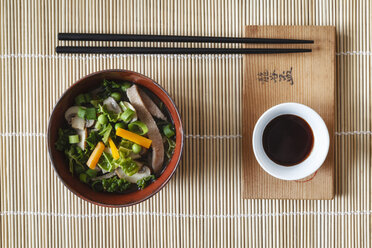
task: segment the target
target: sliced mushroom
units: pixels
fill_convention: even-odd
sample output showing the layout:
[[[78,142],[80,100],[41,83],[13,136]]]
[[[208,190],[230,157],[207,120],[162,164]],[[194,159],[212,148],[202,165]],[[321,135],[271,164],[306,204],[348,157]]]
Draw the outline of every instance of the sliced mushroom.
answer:
[[[95,123],[95,120],[86,120],[85,126],[88,128],[92,127]]]
[[[133,160],[141,158],[142,157],[138,154],[136,154],[132,152],[131,151],[130,156]]]
[[[167,120],[165,116],[158,107],[144,91],[140,90],[140,96],[141,96],[144,103],[149,112],[154,116],[160,119],[165,121]]]
[[[136,121],[138,119],[136,110],[129,102],[125,101],[124,101],[120,103],[120,105],[123,111],[124,111],[129,108],[130,109],[134,111],[134,113],[133,117],[130,122]]]
[[[65,118],[68,123],[69,124],[71,125],[72,120],[75,116],[76,118],[78,113],[79,107],[80,106],[73,106],[69,108],[65,113]]]
[[[161,135],[157,126],[151,114],[148,109],[147,109],[139,92],[139,88],[135,85],[134,85],[127,90],[127,95],[131,103],[137,111],[138,117],[143,123],[145,123],[148,128],[148,136],[152,141],[152,161],[151,165],[153,169],[156,173],[160,171],[162,167],[164,159],[164,146]]]
[[[140,155],[142,156],[145,155],[147,152],[149,150],[143,147],[142,148],[139,154]]]
[[[80,140],[79,143],[76,144],[83,150],[85,150],[86,144],[87,133],[87,129],[86,128],[83,130],[77,130],[77,132],[79,136]]]
[[[118,114],[122,112],[120,107],[117,103],[112,97],[109,97],[103,101],[103,105],[106,106],[107,110],[116,114]]]
[[[111,177],[115,176],[115,171],[113,172],[107,173],[101,176],[90,179],[93,181],[105,179],[111,178]]]
[[[77,116],[71,119],[71,124],[72,128],[80,130],[84,130],[85,126],[85,120]]]
[[[139,168],[139,170],[143,170],[142,169],[144,166],[145,165],[141,162],[135,161],[135,162]]]
[[[143,166],[141,170],[138,171],[138,172],[131,176],[126,175],[122,169],[121,168],[117,168],[115,171],[115,172],[119,178],[123,178],[129,182],[133,183],[137,183],[137,181],[142,179],[151,175],[151,170],[147,166]]]

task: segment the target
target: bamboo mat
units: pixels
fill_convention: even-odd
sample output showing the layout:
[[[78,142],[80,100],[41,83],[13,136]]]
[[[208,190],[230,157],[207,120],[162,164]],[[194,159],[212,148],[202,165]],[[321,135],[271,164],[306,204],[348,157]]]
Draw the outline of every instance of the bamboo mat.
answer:
[[[261,247],[371,247],[371,73],[371,4],[369,0],[353,1],[323,1],[319,0],[299,1],[194,1],[190,0],[146,1],[17,1],[2,0],[0,6],[0,70],[1,82],[0,159],[1,163],[0,176],[0,239],[1,247]],[[57,41],[57,32],[105,32],[194,35],[243,36],[244,25],[335,25],[337,29],[337,120],[335,137],[336,195],[333,201],[285,200],[241,200],[241,145],[241,93],[243,78],[243,59],[241,55],[202,56],[164,55],[134,56],[124,55],[56,55],[54,51]],[[154,197],[136,206],[116,209],[99,207],[81,200],[68,191],[56,176],[48,159],[45,136],[48,118],[55,103],[67,87],[86,74],[108,68],[128,69],[143,73],[157,81],[172,95],[182,115],[186,136],[185,150],[179,169],[166,187]]]

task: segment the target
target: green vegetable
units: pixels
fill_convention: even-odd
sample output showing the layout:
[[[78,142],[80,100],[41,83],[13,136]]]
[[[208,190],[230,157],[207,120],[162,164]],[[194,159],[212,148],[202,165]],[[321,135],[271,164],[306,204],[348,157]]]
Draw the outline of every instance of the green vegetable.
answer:
[[[109,81],[105,79],[104,78],[103,85],[104,87],[113,89],[117,89],[121,87],[119,83],[117,83],[114,81]]]
[[[139,121],[135,121],[133,122],[129,124],[128,123],[128,127],[129,131],[136,133],[140,135],[145,135],[148,131],[148,127],[143,122]]]
[[[98,172],[95,170],[89,169],[85,171],[85,174],[89,176],[88,177],[92,178],[96,177]]]
[[[119,105],[124,112],[127,108],[124,104],[124,103],[125,102],[121,101],[120,100]]]
[[[112,129],[113,129],[111,125],[109,124],[99,132],[99,135],[103,136],[102,137],[102,141],[106,144],[110,136]]]
[[[75,98],[75,101],[76,105],[80,105],[79,106],[85,103],[86,101],[85,96],[84,94],[80,94]]]
[[[58,138],[55,144],[57,150],[59,151],[63,151],[69,148],[69,135],[70,135],[76,134],[76,132],[72,130],[68,129],[61,129],[61,127],[58,131]]]
[[[155,176],[154,175],[150,175],[150,176],[144,178],[137,181],[137,184],[138,188],[143,189],[152,181],[155,180]]]
[[[86,111],[86,119],[89,120],[96,120],[97,118],[96,109],[94,108],[87,108]]]
[[[119,101],[121,100],[121,94],[118,92],[115,92],[111,93],[111,96],[114,100]]]
[[[131,149],[133,144],[134,144],[134,143],[128,140],[124,139],[123,138],[120,144],[120,146],[128,149]]]
[[[86,113],[86,109],[83,107],[79,107],[78,113],[77,114],[80,118],[85,119]]]
[[[120,114],[116,114],[112,112],[107,110],[106,106],[102,105],[99,105],[99,113],[100,113],[107,117],[109,121],[114,123],[118,121],[120,117]]]
[[[113,81],[110,81],[105,79],[103,82],[102,93],[101,91],[98,95],[98,97],[102,98],[106,98],[112,94],[110,93],[117,92],[121,87],[121,85]]]
[[[133,118],[135,114],[135,113],[136,112],[131,109],[127,108],[121,115],[120,117],[123,121],[127,123],[131,121]]]
[[[102,156],[101,156],[99,161],[98,162],[98,166],[105,171],[111,172],[117,168],[117,165],[113,163],[113,158],[111,154],[104,152],[103,152]]]
[[[88,93],[86,93],[85,95],[84,93],[85,103],[89,103],[92,99],[91,95]]]
[[[88,158],[88,154],[83,151],[80,147],[76,146],[71,146],[70,148],[65,150],[65,153],[69,161],[69,165],[70,171],[73,175],[75,171],[75,173],[79,174],[85,171],[86,169],[84,168],[86,168],[84,164],[87,162]]]
[[[102,114],[98,116],[98,121],[100,124],[104,124],[103,125],[108,123],[108,118],[103,114]]]
[[[135,114],[135,113],[136,112],[131,109],[127,108],[121,115],[120,117],[123,121],[127,123],[131,120],[132,120]]]
[[[98,108],[99,104],[100,104],[101,100],[91,100],[90,103],[96,108]]]
[[[158,108],[162,111],[164,111],[164,103],[162,102],[160,102],[158,106]]]
[[[100,130],[102,128],[102,124],[101,123],[97,121],[95,125],[95,129]]]
[[[174,140],[167,137],[166,136],[167,144],[166,156],[169,158],[167,159],[171,158],[174,152],[175,146],[176,144]]]
[[[125,91],[132,86],[132,84],[128,82],[124,82],[121,87],[121,89],[123,92],[127,92]]]
[[[123,128],[124,129],[125,128],[125,124],[121,122],[120,123],[116,123],[115,126],[115,130],[117,130],[119,128]]]
[[[131,150],[121,146],[120,145],[119,150],[120,157],[127,158],[130,156]]]
[[[137,144],[133,144],[132,147],[132,149],[133,153],[138,154],[140,153],[142,148],[141,147],[141,146]]]
[[[79,135],[75,134],[77,135],[70,135],[69,138],[69,142],[70,144],[74,144],[79,143],[80,139],[79,140]]]
[[[131,159],[130,157],[126,158],[121,157],[113,163],[117,164],[116,165],[116,167],[121,167],[126,175],[131,176],[138,172],[139,171],[139,167],[136,162]]]
[[[93,150],[96,146],[99,141],[100,141],[100,137],[98,133],[99,132],[93,131],[91,131],[86,139],[86,142],[88,146],[87,148],[90,150]]]
[[[167,124],[169,125],[165,125],[163,128],[163,131],[164,135],[168,138],[170,138],[175,135],[174,128],[171,124]]]
[[[91,100],[91,96],[88,92],[87,94],[79,94],[75,99],[75,101],[76,105],[81,106],[82,104],[89,103]]]
[[[94,181],[91,186],[92,186],[93,190],[97,191],[98,192],[102,192],[103,190],[103,188],[102,181],[98,180],[96,181]]]
[[[114,192],[121,193],[128,189],[130,187],[130,183],[124,179],[119,179],[117,176],[106,179],[103,179],[102,181],[103,189],[108,192]]]
[[[85,166],[75,165],[74,170],[76,174],[80,174],[80,173],[84,172],[85,168],[83,167]]]
[[[82,172],[79,176],[80,181],[85,182],[83,183],[87,183],[88,182],[88,178],[87,174],[83,173]]]

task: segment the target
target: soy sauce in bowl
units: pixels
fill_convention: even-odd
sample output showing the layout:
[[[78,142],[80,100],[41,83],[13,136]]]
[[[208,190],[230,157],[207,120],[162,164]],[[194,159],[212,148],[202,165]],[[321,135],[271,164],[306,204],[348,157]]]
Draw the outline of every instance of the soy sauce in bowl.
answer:
[[[263,134],[263,148],[268,157],[274,162],[280,165],[287,166],[292,166],[302,162],[310,155],[314,142],[314,137],[312,129],[305,120],[295,115],[285,114],[277,117],[270,121],[265,128]]]

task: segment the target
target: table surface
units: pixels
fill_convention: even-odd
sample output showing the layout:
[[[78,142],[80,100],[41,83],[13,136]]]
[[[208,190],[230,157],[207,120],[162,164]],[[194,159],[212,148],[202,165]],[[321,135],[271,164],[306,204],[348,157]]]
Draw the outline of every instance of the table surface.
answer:
[[[371,33],[371,4],[370,0],[352,1],[268,1],[194,1],[190,0],[166,1],[36,1],[11,1],[1,0],[0,5],[0,91],[1,95],[0,146],[0,242],[2,247],[116,247],[124,245],[146,247],[371,247]],[[243,57],[238,55],[57,55],[54,50],[57,44],[76,44],[72,42],[57,42],[57,32],[80,32],[236,36],[244,36],[244,25],[335,25],[337,32],[337,77],[335,151],[336,197],[332,201],[288,200],[245,200],[241,199],[241,110],[241,97],[243,78]],[[186,136],[185,150],[179,169],[166,187],[154,197],[136,206],[125,208],[106,208],[93,205],[80,199],[67,190],[55,174],[49,161],[46,146],[46,131],[48,119],[55,103],[67,87],[86,74],[108,68],[128,69],[143,73],[160,83],[173,97],[182,115]]]

